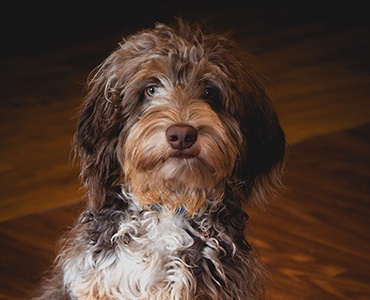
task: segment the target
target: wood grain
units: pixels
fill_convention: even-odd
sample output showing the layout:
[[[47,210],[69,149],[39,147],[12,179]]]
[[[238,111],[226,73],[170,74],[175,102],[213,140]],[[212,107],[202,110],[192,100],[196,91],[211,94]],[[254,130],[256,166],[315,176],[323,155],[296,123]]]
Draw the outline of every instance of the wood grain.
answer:
[[[352,130],[314,138],[292,146],[288,152],[287,163],[286,188],[279,200],[275,202],[264,212],[254,212],[251,216],[254,237],[262,256],[272,275],[271,299],[368,299],[370,292],[369,280],[370,276],[370,232],[369,228],[370,212],[369,198],[370,190],[370,166],[369,162],[370,144],[369,138],[370,124]]]

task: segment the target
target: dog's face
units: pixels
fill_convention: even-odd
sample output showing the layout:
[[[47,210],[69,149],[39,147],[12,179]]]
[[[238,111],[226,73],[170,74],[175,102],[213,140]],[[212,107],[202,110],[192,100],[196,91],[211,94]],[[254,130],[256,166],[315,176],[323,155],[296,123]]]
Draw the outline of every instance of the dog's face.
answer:
[[[147,204],[160,203],[174,209],[179,206],[183,206],[191,213],[202,206],[207,198],[218,195],[223,191],[225,182],[231,175],[243,141],[241,131],[235,119],[231,119],[224,110],[219,109],[225,96],[221,93],[226,89],[222,85],[222,78],[216,78],[224,76],[215,66],[209,65],[216,69],[211,72],[205,65],[209,64],[208,58],[199,56],[191,61],[187,51],[200,52],[195,46],[187,46],[179,49],[179,41],[173,41],[178,53],[174,52],[169,55],[161,55],[156,48],[152,57],[146,54],[141,70],[136,73],[140,82],[144,84],[144,89],[137,92],[137,97],[141,97],[140,112],[138,117],[131,128],[127,128],[128,135],[120,139],[121,151],[119,157],[129,189],[143,203]],[[138,82],[134,79],[129,85],[137,86]],[[183,71],[185,59],[187,70]]]
[[[82,159],[82,176],[87,186],[93,208],[102,207],[111,193],[121,187],[142,205],[160,204],[172,210],[183,207],[191,214],[203,208],[208,201],[221,201],[227,182],[243,182],[248,189],[257,188],[256,181],[271,181],[273,171],[280,168],[284,153],[285,140],[276,115],[267,96],[250,69],[237,59],[230,41],[223,36],[203,34],[199,29],[193,30],[180,21],[179,30],[160,24],[154,29],[141,32],[128,38],[101,65],[90,80],[89,93],[84,103],[74,141]]]

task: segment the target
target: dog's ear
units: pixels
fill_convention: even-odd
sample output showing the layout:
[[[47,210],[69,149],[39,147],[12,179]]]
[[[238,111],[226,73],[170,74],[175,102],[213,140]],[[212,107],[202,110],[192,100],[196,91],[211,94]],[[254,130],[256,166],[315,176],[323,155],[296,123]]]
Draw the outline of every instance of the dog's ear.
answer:
[[[239,125],[242,132],[243,140],[241,144],[241,149],[235,169],[236,181],[244,183],[248,197],[253,202],[258,204],[263,204],[268,194],[276,191],[281,185],[281,179],[283,172],[285,149],[285,136],[274,108],[262,84],[258,74],[249,66],[243,63],[245,55],[241,53],[236,46],[235,42],[227,36],[219,38],[204,38],[204,42],[209,44],[207,48],[214,49],[209,58],[219,66],[220,77],[227,75],[228,88],[226,88],[229,94],[225,98],[224,108],[229,114],[235,118]]]
[[[81,108],[76,131],[74,135],[74,147],[81,160],[81,178],[85,185],[88,194],[91,210],[98,210],[109,200],[115,198],[119,191],[124,176],[121,165],[122,159],[118,159],[121,143],[125,138],[125,134],[135,121],[140,113],[140,93],[144,88],[145,82],[140,76],[140,71],[147,58],[147,54],[157,43],[157,36],[150,31],[143,31],[129,37],[121,42],[116,50],[99,66],[92,72],[89,78],[87,88],[87,96]],[[163,25],[157,25],[156,30],[166,32],[161,27]],[[170,34],[164,37],[169,38]]]
[[[212,50],[208,58],[219,67],[218,75],[228,83],[224,89],[227,93],[224,105],[225,111],[235,118],[242,132],[241,150],[234,171],[236,179],[245,189],[248,196],[252,203],[263,204],[267,198],[268,194],[275,192],[281,185],[281,180],[283,172],[285,149],[285,136],[274,108],[262,84],[258,74],[249,66],[243,63],[246,54],[241,52],[229,35],[220,36],[216,35],[204,35],[203,41],[207,48]]]
[[[79,155],[81,162],[81,178],[85,186],[88,196],[90,209],[97,212],[106,202],[112,193],[117,193],[119,186],[117,183],[122,175],[116,153],[119,137],[125,122],[125,116],[122,115],[122,106],[118,104],[122,95],[120,95],[119,81],[116,72],[114,71],[118,64],[117,61],[118,57],[114,52],[97,68],[91,74],[88,81],[87,90],[87,95],[79,113],[77,128],[74,134],[74,144],[75,152]]]
[[[240,98],[236,103],[241,103],[237,114],[244,138],[244,143],[243,150],[241,154],[236,174],[239,180],[245,182],[252,203],[263,204],[268,195],[275,192],[281,185],[281,180],[283,173],[285,149],[286,143],[284,133],[280,125],[279,120],[271,101],[262,86],[252,72],[243,74],[245,82],[238,94]]]

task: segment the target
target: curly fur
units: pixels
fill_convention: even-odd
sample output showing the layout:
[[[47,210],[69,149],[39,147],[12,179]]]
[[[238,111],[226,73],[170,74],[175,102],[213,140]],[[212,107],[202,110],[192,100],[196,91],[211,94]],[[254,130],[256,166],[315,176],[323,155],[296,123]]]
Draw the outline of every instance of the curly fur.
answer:
[[[95,71],[89,79],[87,98],[82,106],[74,141],[76,150],[81,160],[81,177],[87,191],[87,206],[73,228],[61,241],[61,248],[51,275],[45,282],[38,299],[144,299],[148,300],[203,299],[263,299],[265,284],[265,271],[255,252],[246,241],[244,232],[248,217],[242,208],[247,202],[263,203],[280,182],[284,159],[285,139],[276,114],[268,97],[253,70],[239,60],[234,44],[227,36],[209,33],[179,20],[178,28],[157,23],[154,29],[144,30],[125,39],[119,46]],[[166,138],[166,129],[178,124],[196,129],[197,137],[193,145],[185,149],[175,149]]]

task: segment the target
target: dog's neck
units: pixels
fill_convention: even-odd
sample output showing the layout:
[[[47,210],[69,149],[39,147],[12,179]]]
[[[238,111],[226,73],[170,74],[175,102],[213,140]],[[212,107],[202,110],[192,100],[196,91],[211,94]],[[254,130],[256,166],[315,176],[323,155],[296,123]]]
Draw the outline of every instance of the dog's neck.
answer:
[[[150,204],[142,203],[138,197],[136,197],[135,193],[131,193],[126,191],[123,187],[120,197],[121,197],[123,201],[127,202],[128,208],[137,211],[149,212],[153,212],[159,216],[162,217],[181,216],[187,219],[197,219],[202,218],[202,215],[206,213],[207,214],[218,211],[223,204],[224,193],[215,193],[210,197],[205,200],[204,205],[194,212],[189,212],[185,206],[180,204],[182,202],[180,201],[178,207],[168,207],[160,201],[154,202],[154,201]]]
[[[153,204],[150,208],[151,210],[161,212],[164,210],[163,206],[159,204]],[[177,209],[176,209],[174,213],[178,215],[181,215],[186,213],[187,212],[185,208],[186,207],[181,206]]]

